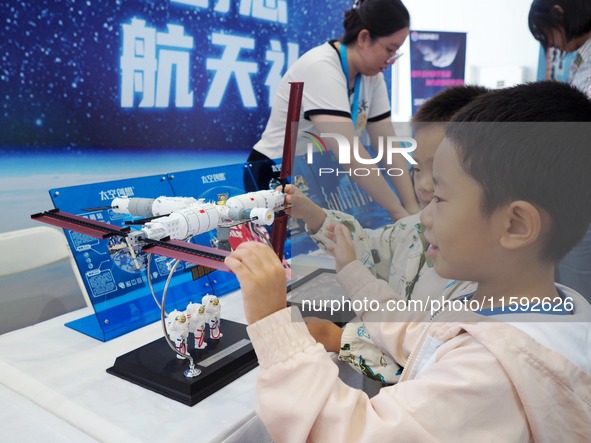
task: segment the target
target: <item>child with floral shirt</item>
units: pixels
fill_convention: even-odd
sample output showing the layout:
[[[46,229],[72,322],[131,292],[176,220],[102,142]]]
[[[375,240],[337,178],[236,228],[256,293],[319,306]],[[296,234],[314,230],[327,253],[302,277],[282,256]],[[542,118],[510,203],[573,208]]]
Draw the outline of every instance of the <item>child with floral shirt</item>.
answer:
[[[428,244],[424,237],[424,226],[420,222],[418,213],[376,230],[364,229],[353,216],[339,211],[323,210],[293,187],[287,186],[288,202],[292,202],[298,207],[291,212],[293,216],[300,216],[305,222],[312,239],[323,248],[331,247],[332,241],[328,239],[328,227],[335,223],[345,224],[350,230],[357,257],[375,276],[387,282],[397,295],[398,300],[413,300],[427,310],[430,299],[450,296],[472,291],[472,284],[459,285],[436,275],[426,254]],[[490,90],[479,86],[459,86],[446,89],[425,102],[412,119],[417,146],[414,152],[413,183],[416,195],[422,207],[428,205],[433,195],[432,170],[433,157],[443,137],[446,124],[456,112],[476,98]],[[366,376],[384,383],[396,383],[403,369],[372,340],[369,330],[363,323],[351,322],[342,329],[329,322],[319,322],[308,319],[308,326],[312,335],[330,351],[338,352],[338,358]],[[385,313],[384,321],[392,319]]]

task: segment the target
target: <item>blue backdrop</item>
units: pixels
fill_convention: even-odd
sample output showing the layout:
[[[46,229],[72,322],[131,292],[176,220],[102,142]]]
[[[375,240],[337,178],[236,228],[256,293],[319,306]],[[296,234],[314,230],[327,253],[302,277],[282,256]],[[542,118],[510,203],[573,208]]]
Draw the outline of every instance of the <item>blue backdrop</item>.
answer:
[[[51,207],[48,189],[184,170],[189,170],[244,161],[251,147],[258,139],[266,123],[274,90],[289,64],[311,47],[341,35],[343,13],[352,3],[347,0],[331,0],[324,2],[273,0],[26,0],[0,3],[1,30],[0,47],[0,88],[2,99],[0,125],[0,206],[11,211],[0,211],[0,232],[33,226],[29,214]]]
[[[0,12],[4,26],[0,47],[2,58],[1,80],[3,113],[0,147],[17,148],[25,146],[114,148],[215,148],[246,149],[253,145],[264,128],[274,91],[287,66],[308,49],[342,33],[343,11],[351,5],[349,1],[337,0],[314,2],[299,0],[161,0],[151,1],[129,0],[31,0],[1,3]]]

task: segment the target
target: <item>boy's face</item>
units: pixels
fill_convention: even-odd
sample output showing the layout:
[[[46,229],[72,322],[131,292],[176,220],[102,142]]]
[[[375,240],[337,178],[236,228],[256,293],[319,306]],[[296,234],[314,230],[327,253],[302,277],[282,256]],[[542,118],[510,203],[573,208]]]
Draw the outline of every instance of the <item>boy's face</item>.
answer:
[[[421,221],[426,227],[425,238],[431,245],[426,253],[432,260],[436,271],[441,277],[470,281],[483,281],[483,272],[489,272],[493,267],[500,247],[497,233],[501,231],[501,223],[498,210],[485,218],[480,209],[482,194],[481,186],[465,172],[461,165],[457,154],[450,141],[444,138],[435,155],[433,164],[434,196],[432,201],[421,213]]]
[[[415,134],[415,138],[417,146],[414,152],[413,157],[417,164],[413,166],[413,176],[415,193],[422,207],[427,206],[433,197],[433,183],[432,179],[433,161],[435,153],[444,136],[445,126],[441,123],[431,123],[418,129]]]

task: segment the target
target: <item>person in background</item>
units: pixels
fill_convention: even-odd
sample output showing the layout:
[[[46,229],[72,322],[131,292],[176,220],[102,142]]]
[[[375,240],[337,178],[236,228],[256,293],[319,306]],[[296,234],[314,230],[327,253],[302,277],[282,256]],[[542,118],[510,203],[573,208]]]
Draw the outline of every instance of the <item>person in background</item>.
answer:
[[[287,71],[282,79],[272,106],[270,117],[261,138],[255,145],[248,158],[248,162],[253,162],[253,171],[246,170],[244,176],[246,190],[269,189],[271,180],[278,175],[273,172],[274,160],[282,157],[290,86],[290,82],[303,82],[304,86],[296,154],[305,154],[308,141],[304,137],[305,131],[319,135],[323,133],[338,133],[347,138],[352,148],[355,136],[361,138],[367,131],[372,147],[378,147],[381,140],[395,136],[390,116],[390,105],[383,73],[399,56],[398,51],[408,36],[410,20],[408,11],[400,0],[357,0],[353,7],[344,13],[344,34],[339,41],[332,40],[312,49],[301,56]],[[391,167],[403,170],[404,174],[391,178],[400,200],[390,187],[383,174],[373,173],[367,176],[353,176],[354,180],[369,194],[374,201],[387,210],[394,220],[418,212],[419,207],[414,195],[406,161],[402,155],[394,155]],[[335,140],[327,137],[325,141],[337,159],[338,147]],[[351,169],[362,166],[352,155],[351,165],[338,165],[342,169]],[[372,158],[364,146],[359,143],[359,155],[364,158]]]
[[[570,67],[569,78],[569,83],[582,91],[591,99],[591,0],[534,0],[529,10],[529,27],[532,34],[542,45],[546,51],[551,47],[558,49],[564,52],[577,52],[576,56]],[[581,242],[570,251],[562,261],[558,263],[556,271],[557,281],[571,287],[584,295],[591,303],[591,225]],[[578,192],[575,188],[571,192]],[[588,204],[586,201],[580,204]]]

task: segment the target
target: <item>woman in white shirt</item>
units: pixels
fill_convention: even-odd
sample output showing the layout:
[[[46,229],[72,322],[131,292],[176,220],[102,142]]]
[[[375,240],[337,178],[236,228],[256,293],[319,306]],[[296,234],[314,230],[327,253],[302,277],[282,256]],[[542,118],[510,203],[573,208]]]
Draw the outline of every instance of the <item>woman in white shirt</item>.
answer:
[[[303,54],[288,70],[283,77],[274,100],[269,120],[260,140],[255,144],[248,160],[255,162],[256,172],[244,174],[247,190],[268,189],[270,180],[274,177],[272,166],[275,160],[282,157],[290,86],[290,82],[303,82],[302,111],[299,124],[299,134],[296,150],[297,154],[305,154],[307,142],[303,135],[305,130],[318,135],[322,133],[337,133],[346,137],[352,147],[354,138],[362,136],[367,130],[372,146],[378,147],[380,139],[395,135],[390,118],[390,105],[383,73],[398,57],[398,50],[408,36],[410,19],[407,9],[399,0],[364,0],[356,2],[352,9],[346,11],[343,24],[345,32],[340,40],[327,42]],[[402,169],[404,174],[391,178],[400,200],[389,186],[383,173],[374,172],[367,176],[351,176],[363,189],[395,219],[417,212],[419,208],[412,186],[405,158],[401,155],[393,155],[390,167]],[[342,169],[368,166],[360,164],[352,154],[350,165],[339,165]],[[329,149],[337,156],[338,147],[335,141],[327,137],[325,141]],[[358,146],[361,157],[372,158],[363,146]]]

